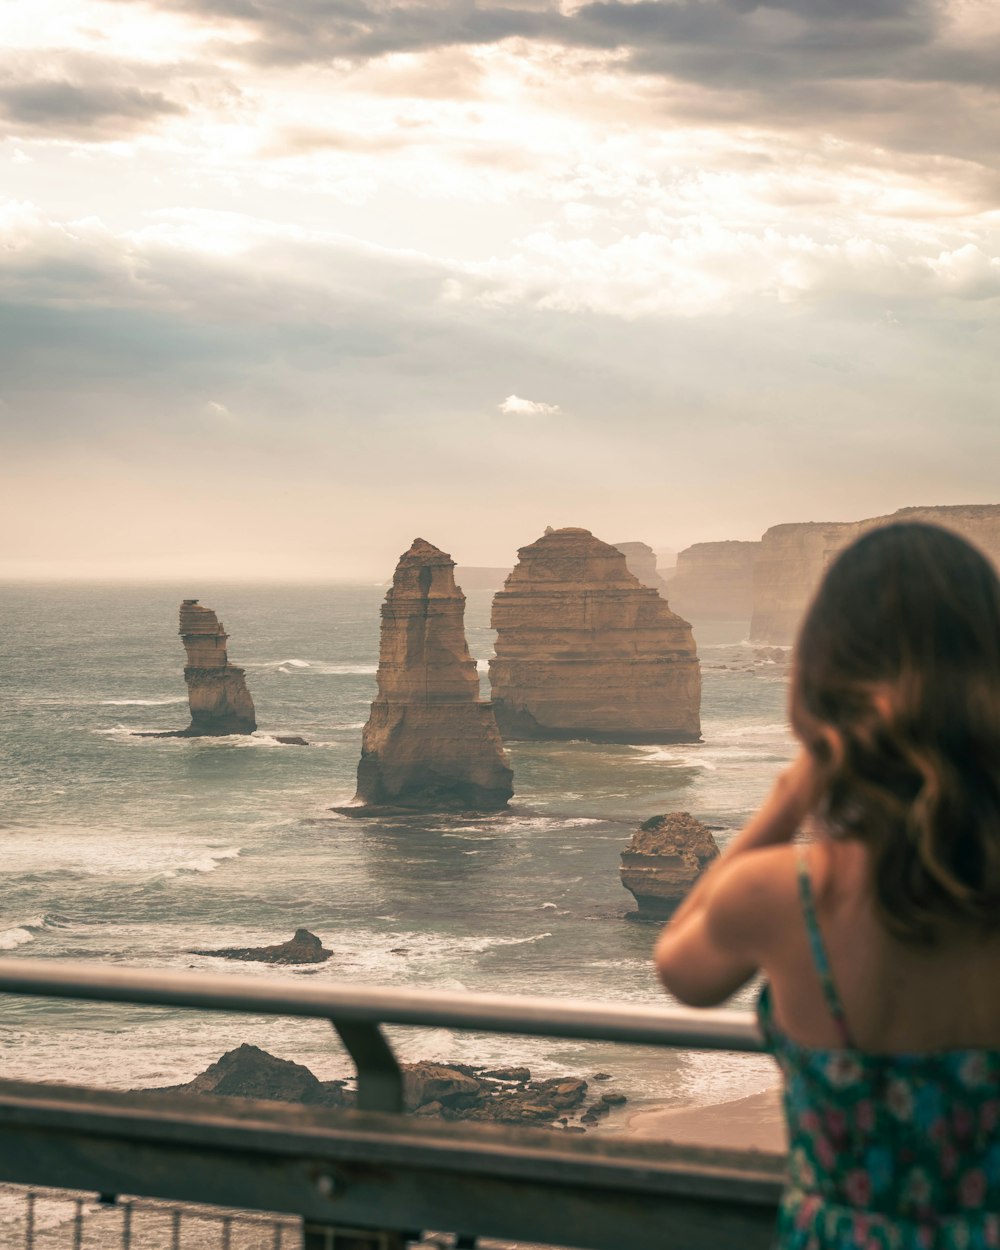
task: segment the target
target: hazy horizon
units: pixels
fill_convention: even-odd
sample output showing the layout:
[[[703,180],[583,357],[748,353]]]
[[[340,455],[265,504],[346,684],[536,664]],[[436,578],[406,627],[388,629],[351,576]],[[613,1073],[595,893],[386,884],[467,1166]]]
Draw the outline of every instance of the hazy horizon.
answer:
[[[383,581],[416,534],[449,551],[460,565],[506,566],[548,526],[584,526],[609,542],[636,540],[676,551],[699,541],[754,539],[778,522],[863,519],[907,506],[996,500],[1000,422],[1000,8],[977,0],[873,0],[866,4],[787,0],[499,0],[339,5],[338,0],[41,0],[0,15],[0,430],[0,579]]]

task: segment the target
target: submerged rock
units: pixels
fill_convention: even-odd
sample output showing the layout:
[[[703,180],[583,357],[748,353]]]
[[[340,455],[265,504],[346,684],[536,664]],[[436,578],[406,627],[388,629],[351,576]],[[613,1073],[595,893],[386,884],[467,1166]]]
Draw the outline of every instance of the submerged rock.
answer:
[[[639,910],[627,918],[662,922],[669,918],[683,900],[705,867],[720,854],[711,830],[686,812],[673,812],[651,818],[640,826],[621,855],[620,875],[623,886],[634,895]]]
[[[494,600],[492,622],[497,631],[496,654],[489,666],[497,723],[505,738],[548,739],[584,738],[594,741],[631,743],[697,741],[700,737],[700,667],[690,624],[675,614],[655,590],[644,585],[628,570],[624,553],[583,529],[569,528],[552,531],[519,551],[519,562]]]
[[[512,779],[491,705],[480,700],[478,674],[467,645],[463,627],[465,596],[455,583],[452,557],[418,538],[400,560],[383,606],[377,695],[363,732],[355,806],[337,809],[351,815],[381,808],[490,811],[504,808],[513,794]]]
[[[324,948],[319,937],[304,928],[298,928],[289,942],[260,948],[224,948],[216,950],[193,950],[192,954],[246,961],[288,965],[314,964],[324,962],[332,957],[333,952]]]

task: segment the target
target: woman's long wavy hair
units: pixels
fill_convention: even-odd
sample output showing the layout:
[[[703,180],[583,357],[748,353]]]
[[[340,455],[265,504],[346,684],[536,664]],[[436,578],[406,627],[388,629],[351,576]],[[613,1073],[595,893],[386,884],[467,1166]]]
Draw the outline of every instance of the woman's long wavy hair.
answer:
[[[831,834],[861,839],[870,850],[875,904],[888,931],[910,942],[933,942],[956,927],[985,934],[1000,931],[1000,580],[990,562],[967,541],[941,527],[901,522],[870,531],[842,552],[830,566],[802,625],[796,649],[791,711],[795,733],[832,776],[819,811]]]

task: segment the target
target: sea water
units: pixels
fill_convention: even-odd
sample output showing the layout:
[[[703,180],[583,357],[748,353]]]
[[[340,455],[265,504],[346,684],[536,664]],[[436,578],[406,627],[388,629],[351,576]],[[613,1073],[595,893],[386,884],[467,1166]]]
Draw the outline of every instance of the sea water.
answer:
[[[726,842],[763,797],[793,748],[785,723],[784,667],[754,658],[743,621],[695,624],[703,668],[703,744],[637,747],[570,742],[509,744],[516,794],[509,813],[487,816],[339,817],[328,810],[352,799],[362,729],[375,688],[382,586],[119,585],[3,587],[0,680],[0,847],[0,948],[5,956],[88,960],[106,964],[402,987],[584,997],[614,1003],[662,1003],[649,958],[656,929],[624,920],[634,903],[619,881],[619,854],[638,823],[666,810],[689,810]],[[319,1022],[9,997],[0,1012],[0,1076],[132,1088],[182,1083],[242,1041],[306,1064],[323,1080],[352,1070],[328,1025]],[[710,1103],[751,1093],[776,1081],[765,1057],[686,1053],[435,1030],[392,1030],[401,1058],[527,1064],[536,1075],[608,1071],[633,1105]],[[176,632],[178,602],[193,595],[216,610],[230,632],[230,660],[245,667],[261,730],[249,737],[157,740],[136,733],[183,728],[188,722],[182,648]],[[324,965],[291,970],[197,955],[191,951],[281,943],[300,925],[319,934],[334,956]],[[483,675],[493,644],[489,591],[469,593],[466,620],[470,647]],[[281,745],[277,734],[302,734],[309,747]],[[732,1005],[749,1006],[748,989]]]

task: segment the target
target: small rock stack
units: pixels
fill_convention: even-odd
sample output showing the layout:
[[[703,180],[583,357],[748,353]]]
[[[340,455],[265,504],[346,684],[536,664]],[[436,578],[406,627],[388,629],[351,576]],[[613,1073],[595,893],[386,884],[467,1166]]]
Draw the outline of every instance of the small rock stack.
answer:
[[[683,900],[707,865],[719,855],[719,849],[710,830],[687,812],[673,812],[651,818],[640,826],[621,855],[621,882],[635,897],[639,909],[626,918],[661,922],[669,918]]]
[[[199,605],[197,599],[185,599],[180,606],[179,632],[185,648],[187,661],[184,671],[192,720],[184,736],[221,736],[237,734],[246,735],[256,731],[255,707],[246,685],[244,669],[229,663],[226,647],[228,636],[214,611]]]

